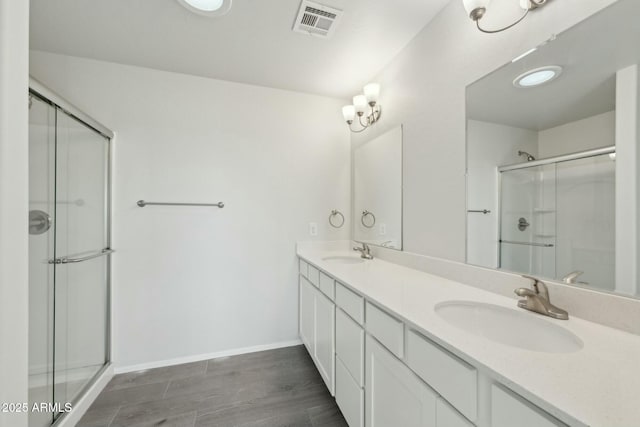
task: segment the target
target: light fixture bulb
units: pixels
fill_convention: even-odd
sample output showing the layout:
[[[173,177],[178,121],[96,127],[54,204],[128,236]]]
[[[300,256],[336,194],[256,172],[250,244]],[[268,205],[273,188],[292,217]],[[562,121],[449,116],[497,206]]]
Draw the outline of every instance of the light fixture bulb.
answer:
[[[463,0],[463,4],[466,11],[468,15],[472,20],[476,21],[482,18],[491,0]]]
[[[513,85],[519,88],[529,88],[539,86],[552,81],[558,78],[562,72],[562,67],[558,66],[546,66],[544,67],[538,68],[525,72],[527,73],[522,74],[515,79]]]
[[[353,122],[356,113],[355,108],[353,105],[347,105],[342,108],[342,111],[344,119],[347,123]]]
[[[380,91],[380,85],[376,83],[369,83],[363,88],[364,95],[369,105],[374,105],[378,102]]]
[[[367,98],[363,95],[358,95],[354,97],[353,98],[353,105],[355,108],[356,113],[360,115],[366,111],[368,105],[367,100]]]

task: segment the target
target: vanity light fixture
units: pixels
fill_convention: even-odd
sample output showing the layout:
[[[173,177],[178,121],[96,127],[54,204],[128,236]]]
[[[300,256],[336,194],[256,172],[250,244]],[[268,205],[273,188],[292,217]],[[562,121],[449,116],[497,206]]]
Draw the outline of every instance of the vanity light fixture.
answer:
[[[520,4],[523,10],[524,8],[524,13],[518,20],[511,24],[502,28],[494,30],[489,30],[485,29],[480,26],[480,21],[483,17],[491,0],[463,0],[464,6],[469,16],[476,24],[479,31],[486,33],[498,33],[504,31],[513,27],[522,21],[523,21],[530,11],[544,6],[548,0],[520,0]]]
[[[553,65],[534,69],[522,74],[515,79],[513,83],[516,88],[527,88],[536,87],[550,82],[558,78],[562,72],[562,67]]]
[[[192,12],[202,15],[211,17],[225,15],[230,9],[232,4],[232,0],[177,0],[181,5]]]
[[[378,102],[380,91],[380,85],[376,83],[368,83],[363,90],[364,94],[356,95],[353,99],[353,104],[345,106],[342,109],[344,119],[348,125],[351,132],[358,133],[363,131],[377,122],[381,116],[381,107]],[[356,118],[361,128],[355,130],[352,125]]]

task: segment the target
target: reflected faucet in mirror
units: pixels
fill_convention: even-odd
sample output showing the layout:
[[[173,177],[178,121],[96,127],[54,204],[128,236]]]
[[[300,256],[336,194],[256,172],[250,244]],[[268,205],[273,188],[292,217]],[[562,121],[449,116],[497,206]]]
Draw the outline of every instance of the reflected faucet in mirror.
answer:
[[[567,284],[589,284],[586,282],[582,282],[577,280],[579,276],[583,275],[585,273],[582,271],[574,271],[570,273],[563,277],[563,282]]]

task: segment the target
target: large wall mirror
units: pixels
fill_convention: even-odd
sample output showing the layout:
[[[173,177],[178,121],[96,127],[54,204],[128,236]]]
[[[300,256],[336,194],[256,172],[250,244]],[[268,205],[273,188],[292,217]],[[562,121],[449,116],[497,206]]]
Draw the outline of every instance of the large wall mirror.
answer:
[[[354,241],[400,250],[402,247],[402,126],[398,126],[358,147],[354,152],[353,178],[354,214]]]
[[[638,134],[640,118],[638,114],[640,47],[640,0],[620,0],[602,11],[469,86],[467,92],[467,263],[529,274],[599,290],[640,297],[636,270],[638,263]]]

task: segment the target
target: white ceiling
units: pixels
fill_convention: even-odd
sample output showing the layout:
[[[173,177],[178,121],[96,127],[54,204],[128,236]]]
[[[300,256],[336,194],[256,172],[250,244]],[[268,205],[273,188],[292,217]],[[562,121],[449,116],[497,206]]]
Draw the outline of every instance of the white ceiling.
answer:
[[[351,96],[374,76],[447,4],[449,0],[319,0],[323,4],[344,10],[344,14],[333,37],[325,39],[293,32],[292,28],[301,0],[234,0],[232,10],[223,17],[209,18],[191,13],[173,0],[31,0],[31,49],[46,51],[258,85],[344,98]]]
[[[640,0],[621,0],[601,12],[563,33],[534,53],[517,62],[508,64],[467,88],[467,112],[469,118],[534,130],[543,130],[615,109],[615,74],[617,70],[640,62],[640,50],[637,45],[640,38],[640,25],[637,20],[640,15]],[[520,89],[514,87],[512,81],[524,72],[547,65],[560,65],[565,69],[559,78],[545,85],[536,88]]]

